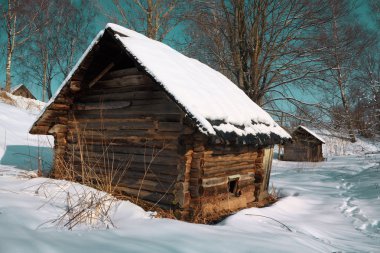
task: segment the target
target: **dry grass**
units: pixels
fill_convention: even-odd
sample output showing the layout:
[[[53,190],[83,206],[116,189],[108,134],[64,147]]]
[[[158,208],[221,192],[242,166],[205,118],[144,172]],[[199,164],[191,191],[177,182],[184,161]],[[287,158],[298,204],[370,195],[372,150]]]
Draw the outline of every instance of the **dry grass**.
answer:
[[[15,105],[15,103],[13,99],[8,95],[8,93],[2,90],[0,90],[0,100],[1,100],[6,103],[11,105]]]
[[[59,182],[52,180],[48,180],[39,185],[34,194],[42,195],[48,199],[39,209],[46,205],[53,205],[64,209],[65,211],[56,218],[48,221],[40,225],[39,227],[45,226],[47,224],[52,224],[60,228],[66,228],[71,230],[78,226],[83,225],[86,227],[99,228],[105,228],[114,227],[111,217],[111,209],[118,203],[116,198],[106,193],[94,190],[86,186],[70,182]]]
[[[133,203],[137,204],[147,211],[156,212],[156,217],[175,218],[173,211],[160,208],[159,201],[153,203],[140,199],[140,193],[142,189],[142,185],[148,172],[154,174],[150,167],[156,158],[165,148],[165,143],[162,148],[156,150],[150,155],[145,154],[146,160],[143,178],[136,197],[126,196],[120,192],[120,184],[126,173],[133,159],[133,155],[127,156],[124,161],[116,160],[111,149],[113,142],[105,137],[102,138],[102,152],[92,152],[91,145],[86,143],[86,133],[88,138],[88,133],[76,126],[75,130],[76,134],[76,144],[72,146],[71,150],[67,150],[63,156],[57,156],[52,177],[78,182],[101,191],[101,193],[107,192],[107,195],[95,193],[88,188],[75,194],[67,192],[67,211],[53,223],[72,229],[76,226],[82,224],[92,225],[98,221],[106,222],[108,226],[113,226],[109,213],[111,206],[116,203],[116,199],[128,200]],[[162,198],[166,195],[165,193]]]

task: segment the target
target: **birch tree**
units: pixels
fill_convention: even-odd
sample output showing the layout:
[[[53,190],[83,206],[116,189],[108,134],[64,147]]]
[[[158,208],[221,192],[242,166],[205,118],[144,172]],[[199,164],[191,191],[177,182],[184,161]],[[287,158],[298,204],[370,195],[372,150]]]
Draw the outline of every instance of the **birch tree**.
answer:
[[[12,72],[13,60],[17,49],[24,45],[29,39],[31,34],[39,28],[34,25],[34,19],[38,16],[38,11],[34,9],[35,3],[32,1],[27,0],[23,1],[19,0],[7,0],[6,4],[1,5],[3,20],[2,27],[5,32],[6,38],[6,48],[5,77],[5,90],[9,92],[11,88],[12,84]]]

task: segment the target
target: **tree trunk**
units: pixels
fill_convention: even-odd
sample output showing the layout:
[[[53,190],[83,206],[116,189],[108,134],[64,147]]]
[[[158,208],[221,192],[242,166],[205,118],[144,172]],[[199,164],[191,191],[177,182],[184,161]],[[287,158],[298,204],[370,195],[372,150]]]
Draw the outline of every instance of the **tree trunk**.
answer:
[[[350,112],[349,103],[345,93],[345,88],[343,80],[343,78],[341,70],[341,63],[340,58],[338,54],[335,50],[334,55],[336,63],[337,77],[338,85],[340,92],[342,104],[345,112],[345,119],[349,133],[350,138],[351,142],[356,142],[356,138],[353,129],[352,116],[351,118]],[[335,48],[339,46],[338,28],[337,21],[335,15],[335,11],[334,6],[332,6],[333,14],[333,33],[335,45]]]
[[[13,51],[12,48],[10,38],[8,39],[7,52],[6,69],[6,76],[5,91],[10,92],[11,86],[11,73],[12,55]]]
[[[147,1],[148,7],[146,11],[147,11],[147,36],[150,38],[155,39],[156,35],[154,32],[154,28],[153,21],[154,20],[153,13],[153,4],[151,0],[149,0]]]
[[[344,108],[345,113],[345,117],[350,138],[351,142],[356,142],[356,138],[353,130],[352,123],[352,118],[350,114],[349,104],[345,93],[343,84],[341,78],[340,66],[338,64],[338,71],[337,69],[338,75],[338,84],[340,89],[342,104]]]
[[[16,27],[16,15],[14,18],[9,12],[7,15],[7,26],[8,32],[7,30],[8,35],[7,44],[7,50],[6,71],[6,79],[5,90],[10,93],[12,81],[11,80],[11,73],[12,61],[13,53],[15,45]],[[10,7],[10,2],[8,2],[8,11],[10,10],[11,6]]]

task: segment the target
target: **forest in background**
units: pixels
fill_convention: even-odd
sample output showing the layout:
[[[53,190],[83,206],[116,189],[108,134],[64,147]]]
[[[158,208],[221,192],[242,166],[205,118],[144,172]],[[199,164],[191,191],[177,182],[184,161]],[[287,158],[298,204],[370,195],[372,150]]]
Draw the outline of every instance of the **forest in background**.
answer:
[[[209,1],[193,0],[186,1],[146,0],[96,0],[82,1],[62,0],[58,1],[40,0],[0,0],[1,21],[0,26],[0,86],[7,91],[21,82],[32,89],[41,100],[46,101],[54,94],[55,90],[72,68],[96,34],[107,22],[113,22],[142,33],[153,39],[162,41],[188,56],[198,59],[223,73],[242,89],[250,98],[269,112],[282,125],[288,127],[303,124],[342,131],[354,142],[357,135],[373,137],[380,133],[380,28],[380,1],[326,0],[230,0]]]

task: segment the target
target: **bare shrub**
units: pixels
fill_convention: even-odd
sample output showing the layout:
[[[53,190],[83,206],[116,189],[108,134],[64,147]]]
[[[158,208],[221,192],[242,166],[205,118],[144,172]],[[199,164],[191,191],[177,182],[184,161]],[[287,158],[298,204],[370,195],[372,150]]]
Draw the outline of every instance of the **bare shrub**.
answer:
[[[50,220],[40,225],[39,228],[49,223],[61,228],[66,228],[70,230],[82,225],[94,228],[106,228],[115,227],[111,217],[111,210],[118,202],[116,198],[111,195],[104,192],[98,191],[83,185],[72,182],[59,182],[51,180],[48,180],[43,183],[35,190],[35,194],[42,195],[48,199],[39,209],[48,204],[50,204],[65,209],[63,213],[56,218]],[[53,192],[52,188],[56,188]]]
[[[13,105],[15,104],[14,100],[11,98],[7,92],[0,90],[0,100],[1,100],[8,104]]]

